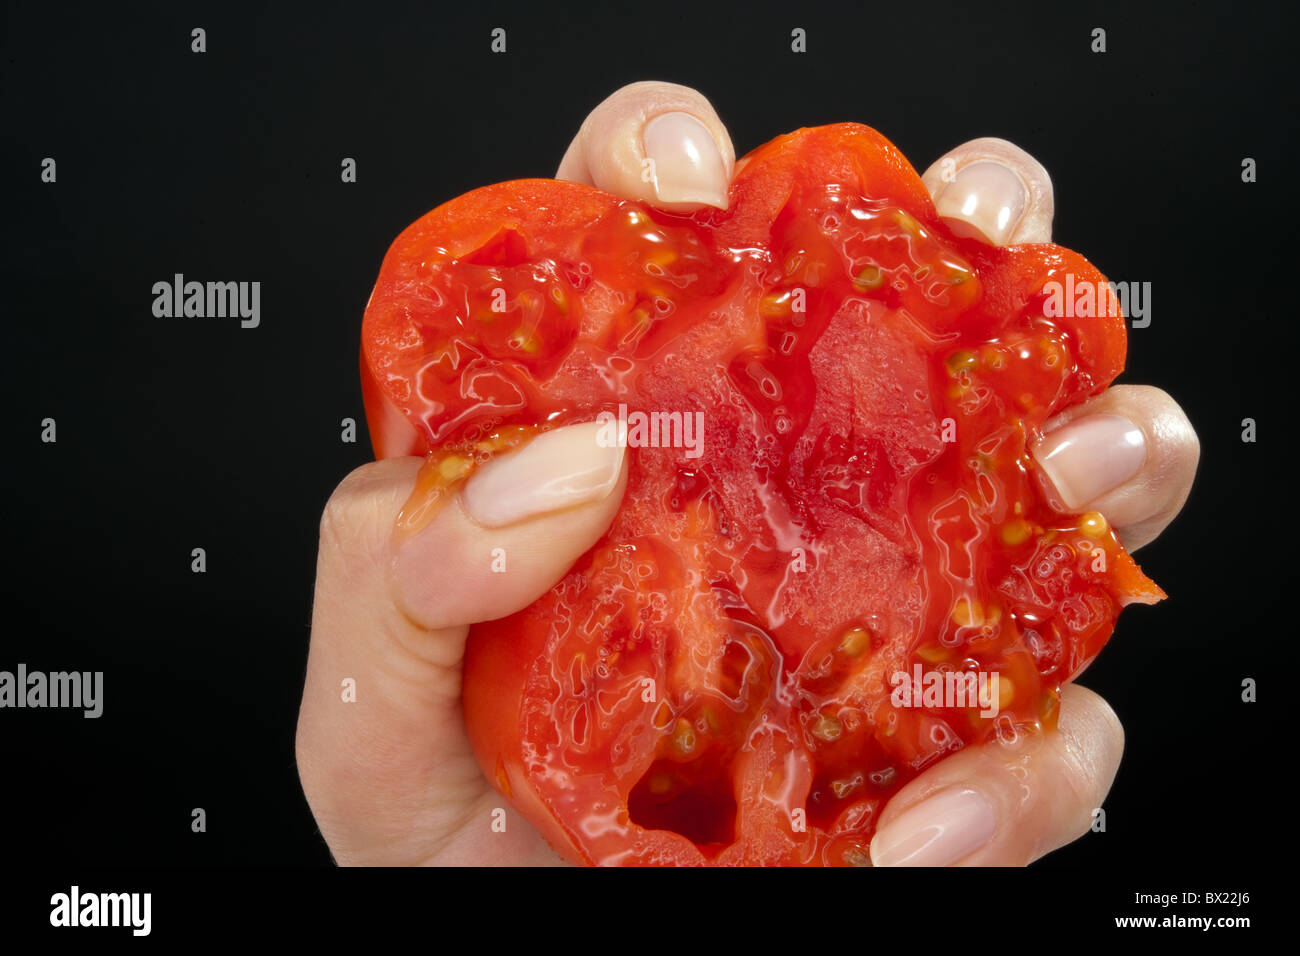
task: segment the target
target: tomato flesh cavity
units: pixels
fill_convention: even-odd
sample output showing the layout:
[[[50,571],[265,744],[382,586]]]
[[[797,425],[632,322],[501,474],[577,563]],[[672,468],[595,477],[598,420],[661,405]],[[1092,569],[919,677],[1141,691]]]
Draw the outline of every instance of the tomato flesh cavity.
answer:
[[[364,319],[362,368],[367,411],[377,455],[426,454],[420,485],[402,517],[409,530],[420,526],[477,465],[546,429],[608,416],[626,423],[630,474],[624,500],[608,532],[553,589],[518,614],[472,627],[463,674],[467,727],[486,775],[560,852],[577,863],[860,865],[887,798],[916,774],[966,745],[1051,731],[1062,686],[1099,652],[1124,604],[1164,597],[1129,558],[1100,514],[1061,514],[1027,450],[1049,416],[1105,388],[1124,365],[1125,321],[1113,305],[1098,315],[1061,316],[1047,306],[1052,282],[1103,285],[1106,279],[1077,253],[1049,244],[996,249],[951,235],[908,162],[875,130],[844,124],[796,131],[755,150],[731,187],[729,209],[673,215],[574,184],[531,179],[479,189],[438,208],[408,228],[390,249]]]

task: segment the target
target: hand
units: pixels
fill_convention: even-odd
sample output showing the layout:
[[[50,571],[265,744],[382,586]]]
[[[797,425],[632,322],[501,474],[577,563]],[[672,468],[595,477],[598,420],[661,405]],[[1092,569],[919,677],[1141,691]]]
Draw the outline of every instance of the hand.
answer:
[[[621,448],[602,449],[577,425],[551,432],[479,469],[429,526],[403,543],[392,539],[393,522],[415,482],[419,458],[388,459],[358,468],[334,491],[322,520],[311,644],[297,739],[302,785],[326,841],[339,864],[547,864],[563,862],[488,784],[476,763],[464,730],[460,698],[461,660],[470,623],[507,616],[543,595],[606,530],[622,498],[627,468]],[[1112,782],[1124,742],[1118,721],[1104,700],[1078,686],[1063,688],[1059,731],[1012,749],[996,742],[963,750],[924,772],[896,794],[884,811],[871,850],[875,864],[1024,864],[1082,835]],[[1157,389],[1122,385],[1055,418],[1035,453],[1070,510],[1100,510],[1131,550],[1153,539],[1177,513],[1187,495],[1199,455],[1196,436],[1177,404]],[[557,176],[675,211],[724,205],[736,164],[729,136],[707,100],[691,89],[664,83],[637,83],[617,91],[588,116],[560,164]],[[1005,141],[984,139],[961,145],[929,169],[923,178],[950,224],[996,244],[1048,241],[1053,195],[1047,174],[1034,159]],[[511,575],[490,575],[479,554],[503,546],[511,556]],[[506,808],[507,831],[494,834],[488,824],[495,808]],[[645,156],[655,159],[655,181],[643,182],[641,172]],[[356,702],[342,702],[343,682],[355,680]]]

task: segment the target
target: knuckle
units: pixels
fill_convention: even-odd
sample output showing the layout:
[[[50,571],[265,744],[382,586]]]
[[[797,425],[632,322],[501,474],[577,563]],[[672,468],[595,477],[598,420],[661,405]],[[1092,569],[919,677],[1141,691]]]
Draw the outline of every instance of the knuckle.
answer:
[[[352,516],[358,494],[358,487],[364,479],[359,474],[361,468],[352,472],[333,490],[322,512],[320,524],[320,537],[322,544],[336,541],[342,532],[353,523]]]
[[[387,542],[394,514],[389,514],[391,497],[381,492],[390,487],[385,462],[373,462],[354,469],[334,490],[323,509],[319,529],[320,549],[322,553],[333,553],[343,556],[371,556]]]

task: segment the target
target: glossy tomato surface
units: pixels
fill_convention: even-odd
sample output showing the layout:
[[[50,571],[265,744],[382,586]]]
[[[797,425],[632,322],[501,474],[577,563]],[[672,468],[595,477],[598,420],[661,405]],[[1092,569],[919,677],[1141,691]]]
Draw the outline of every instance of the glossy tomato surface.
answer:
[[[519,614],[472,628],[463,677],[467,727],[486,775],[564,856],[584,863],[862,865],[882,805],[902,784],[947,754],[976,742],[1051,732],[1061,687],[1103,647],[1122,605],[1164,596],[1133,564],[1100,514],[1061,515],[1026,450],[1050,415],[1103,389],[1124,365],[1125,321],[1113,305],[1061,309],[1052,283],[1100,290],[1106,279],[1077,253],[1049,244],[996,249],[949,233],[912,166],[881,135],[861,125],[843,124],[795,131],[752,152],[731,187],[729,209],[671,215],[582,186],[534,179],[489,186],[444,204],[409,227],[390,249],[365,315],[362,362],[367,411],[377,455],[428,455],[409,520],[420,522],[483,460],[516,447],[540,430],[612,415],[627,423],[629,477],[625,499],[608,533],[542,598]]]

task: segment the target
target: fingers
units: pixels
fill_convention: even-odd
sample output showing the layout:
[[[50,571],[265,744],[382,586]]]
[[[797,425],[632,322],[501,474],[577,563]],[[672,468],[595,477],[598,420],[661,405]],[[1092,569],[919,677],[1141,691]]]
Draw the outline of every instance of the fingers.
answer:
[[[1100,511],[1117,532],[1130,552],[1153,540],[1175,517],[1187,499],[1199,461],[1199,439],[1183,411],[1166,392],[1150,386],[1115,386],[1101,395],[1068,410],[1046,422],[1044,437],[1031,449],[1047,480],[1051,505],[1065,512]]]
[[[977,238],[992,245],[1050,242],[1054,205],[1052,185],[1046,169],[1029,154],[1008,141],[994,138],[981,138],[962,144],[931,165],[921,177],[935,201],[936,209],[955,234]]]
[[[1063,688],[1059,732],[1008,746],[995,742],[959,752],[918,777],[889,802],[870,848],[874,865],[1023,865],[1083,835],[1112,782],[1123,750],[1123,733],[1116,716],[1099,696],[1073,684]],[[1199,442],[1184,413],[1165,392],[1152,387],[1118,386],[1046,422],[1044,437],[1030,450],[1042,468],[1049,501],[1062,512],[1099,511],[1106,516],[1130,551],[1153,539],[1171,521],[1187,498],[1199,457]],[[955,233],[998,245],[1050,241],[1054,204],[1050,177],[1033,157],[1004,140],[980,139],[961,145],[931,166],[922,177],[940,213]]]
[[[375,462],[352,473],[332,495],[322,521],[310,651],[297,737],[298,765],[305,792],[323,835],[340,863],[468,862],[462,833],[488,833],[490,807],[500,804],[480,772],[464,732],[460,703],[460,669],[469,622],[507,615],[539,598],[600,537],[615,515],[627,477],[623,449],[599,447],[594,423],[544,433],[523,448],[490,461],[470,477],[460,494],[445,501],[431,523],[403,541],[393,539],[394,522],[416,483],[420,459],[402,458]],[[554,859],[531,829],[520,824],[490,838],[490,853],[474,852],[472,863]],[[481,828],[465,826],[481,814]]]
[[[1071,685],[1063,688],[1058,731],[1030,737],[1009,745],[997,740],[953,754],[914,779],[889,801],[869,849],[874,866],[1024,865],[1085,834],[1112,783],[1123,751],[1123,732],[1118,720],[1104,700],[1084,688]]]
[[[706,205],[726,209],[728,188],[736,159],[730,136],[706,98],[691,88],[669,83],[648,81],[630,84],[613,93],[590,113],[563,158],[555,178],[592,185],[621,197],[640,200],[669,211],[689,212]]]
[[[1046,424],[1044,436],[1031,451],[1044,472],[1052,505],[1063,512],[1099,511],[1115,529],[1130,552],[1153,540],[1175,517],[1188,496],[1199,458],[1199,440],[1181,408],[1164,392],[1152,387],[1116,386],[1100,396],[1064,412]],[[1054,199],[1049,176],[1033,157],[1005,140],[985,138],[962,144],[930,167],[923,176],[939,212],[955,232],[996,244],[1050,241]]]

